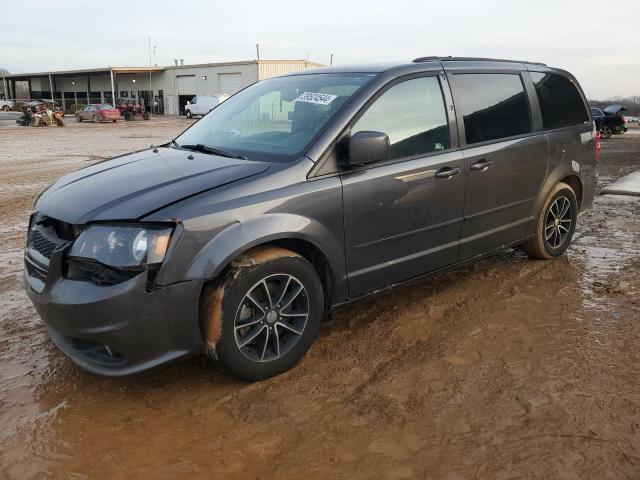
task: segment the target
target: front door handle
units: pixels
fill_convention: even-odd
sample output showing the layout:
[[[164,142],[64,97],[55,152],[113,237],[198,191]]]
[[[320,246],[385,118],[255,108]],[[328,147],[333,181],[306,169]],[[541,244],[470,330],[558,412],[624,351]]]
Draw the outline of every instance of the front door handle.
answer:
[[[487,160],[483,159],[471,165],[470,168],[471,171],[485,171],[491,166],[492,162]]]
[[[443,179],[447,179],[451,178],[456,175],[460,174],[461,170],[460,168],[443,167],[443,168],[439,170],[435,173],[435,177],[438,178]]]

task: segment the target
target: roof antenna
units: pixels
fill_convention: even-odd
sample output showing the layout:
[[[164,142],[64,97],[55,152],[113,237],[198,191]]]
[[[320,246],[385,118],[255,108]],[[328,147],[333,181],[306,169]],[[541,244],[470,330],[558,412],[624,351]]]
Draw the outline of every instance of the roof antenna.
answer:
[[[334,54],[332,53],[331,52],[330,59],[330,66],[334,65],[333,64],[333,58]]]
[[[259,45],[260,44],[256,43],[256,48],[257,58],[258,62],[260,59],[260,54]]]

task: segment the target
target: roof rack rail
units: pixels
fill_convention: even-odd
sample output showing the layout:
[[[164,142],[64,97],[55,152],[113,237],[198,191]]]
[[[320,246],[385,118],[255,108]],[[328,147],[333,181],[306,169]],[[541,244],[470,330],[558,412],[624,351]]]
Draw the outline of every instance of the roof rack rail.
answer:
[[[515,60],[497,59],[491,58],[469,57],[457,57],[449,56],[445,57],[433,56],[427,56],[423,57],[414,58],[413,62],[416,63],[432,61],[438,61],[442,62],[453,61],[475,61],[498,62],[517,63],[537,65],[543,66],[547,66],[546,64],[539,62],[523,61]]]

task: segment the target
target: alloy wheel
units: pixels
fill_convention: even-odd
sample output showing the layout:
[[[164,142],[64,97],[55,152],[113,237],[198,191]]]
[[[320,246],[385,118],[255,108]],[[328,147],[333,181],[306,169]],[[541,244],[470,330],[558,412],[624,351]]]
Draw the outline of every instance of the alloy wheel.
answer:
[[[236,345],[245,357],[255,362],[270,362],[282,357],[298,342],[304,331],[308,319],[310,308],[307,290],[297,278],[287,274],[275,274],[267,277],[255,284],[243,298],[236,313],[234,324],[234,336]]]
[[[545,220],[545,229],[544,233],[547,244],[553,249],[559,248],[567,239],[571,231],[573,219],[573,215],[571,203],[565,196],[559,196],[551,205],[547,213]]]

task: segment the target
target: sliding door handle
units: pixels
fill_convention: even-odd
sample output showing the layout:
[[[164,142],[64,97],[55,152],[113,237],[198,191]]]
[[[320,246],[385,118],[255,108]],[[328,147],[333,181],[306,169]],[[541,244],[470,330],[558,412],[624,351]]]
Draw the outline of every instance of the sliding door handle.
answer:
[[[471,165],[470,168],[471,171],[486,171],[492,164],[492,162],[484,159],[481,160]]]
[[[448,179],[453,177],[461,173],[461,169],[459,168],[443,167],[443,168],[439,170],[435,173],[435,177],[441,179]]]

